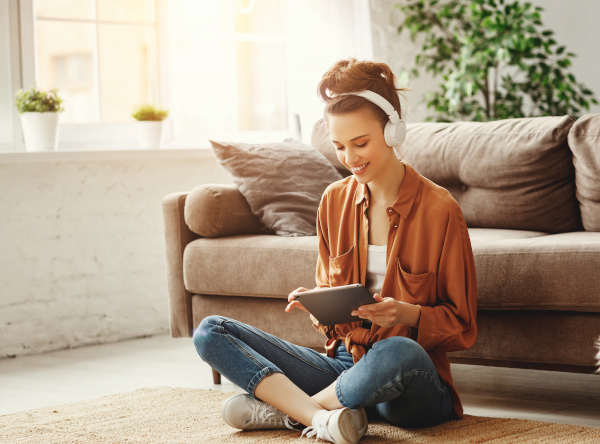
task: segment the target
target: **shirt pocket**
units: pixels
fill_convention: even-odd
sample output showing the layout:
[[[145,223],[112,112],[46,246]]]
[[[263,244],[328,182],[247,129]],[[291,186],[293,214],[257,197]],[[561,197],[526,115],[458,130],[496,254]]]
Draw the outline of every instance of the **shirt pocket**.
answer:
[[[349,251],[341,255],[334,257],[330,257],[329,262],[329,276],[330,286],[333,287],[351,284],[353,275],[355,251],[354,246],[352,246]]]
[[[430,272],[419,274],[412,274],[405,271],[404,270],[399,260],[398,259],[397,276],[398,283],[401,293],[401,301],[416,304],[429,304],[431,285],[434,277],[434,273]]]

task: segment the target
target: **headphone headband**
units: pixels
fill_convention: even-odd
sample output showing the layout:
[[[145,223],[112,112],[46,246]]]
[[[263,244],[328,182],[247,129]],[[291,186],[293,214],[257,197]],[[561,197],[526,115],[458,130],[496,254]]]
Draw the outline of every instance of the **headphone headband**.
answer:
[[[394,147],[403,145],[406,135],[406,129],[405,124],[399,115],[397,111],[389,101],[380,95],[370,90],[364,90],[355,92],[338,94],[332,97],[349,95],[360,96],[375,104],[385,112],[388,116],[389,120],[384,129],[384,135],[387,144]]]
[[[392,123],[396,123],[401,120],[396,110],[390,102],[382,96],[372,91],[368,90],[364,90],[362,91],[347,93],[339,94],[340,96],[345,95],[351,95],[360,96],[370,101],[378,106],[387,114],[389,118]]]

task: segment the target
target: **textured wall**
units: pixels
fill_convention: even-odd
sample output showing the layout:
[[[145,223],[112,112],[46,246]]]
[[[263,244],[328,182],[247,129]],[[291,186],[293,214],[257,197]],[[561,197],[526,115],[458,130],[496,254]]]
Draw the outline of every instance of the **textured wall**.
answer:
[[[166,151],[157,152],[4,154],[0,156],[0,301],[0,357],[33,353],[168,332],[168,312],[161,200],[166,193],[190,189],[201,183],[230,183],[228,174],[219,166],[210,150]]]

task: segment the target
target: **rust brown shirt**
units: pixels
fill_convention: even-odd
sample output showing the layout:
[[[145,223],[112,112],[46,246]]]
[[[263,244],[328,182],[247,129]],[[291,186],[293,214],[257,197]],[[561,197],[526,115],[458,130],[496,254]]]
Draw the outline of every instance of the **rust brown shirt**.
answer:
[[[407,172],[396,200],[388,209],[389,229],[387,248],[386,272],[381,295],[421,306],[419,328],[412,328],[400,323],[387,329],[374,324],[369,328],[363,328],[361,322],[322,326],[313,318],[316,328],[328,336],[326,350],[331,357],[339,341],[343,341],[356,362],[364,355],[373,343],[392,336],[403,336],[413,338],[426,350],[433,362],[440,377],[449,385],[457,414],[462,417],[462,405],[453,383],[447,352],[469,349],[476,341],[476,304],[477,296],[475,268],[468,230],[459,206],[448,191],[418,174],[410,165],[404,163]],[[319,287],[332,287],[356,283],[365,285],[367,264],[369,221],[367,215],[369,204],[369,189],[351,176],[329,186],[322,197],[317,219],[319,251],[315,281]]]

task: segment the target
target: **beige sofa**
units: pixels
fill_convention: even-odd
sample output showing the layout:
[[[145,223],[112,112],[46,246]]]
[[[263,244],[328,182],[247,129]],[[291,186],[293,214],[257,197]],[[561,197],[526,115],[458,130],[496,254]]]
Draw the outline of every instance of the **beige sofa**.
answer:
[[[592,371],[594,367],[594,341],[600,334],[600,115],[586,115],[576,121],[568,116],[519,119],[482,123],[410,123],[402,157],[422,174],[449,190],[460,204],[469,228],[476,266],[478,286],[478,341],[470,350],[451,354],[452,361],[469,363],[573,371]],[[201,185],[192,191],[170,194],[163,200],[171,327],[172,337],[188,337],[204,316],[216,314],[228,316],[251,324],[296,343],[316,348],[323,347],[325,337],[314,331],[306,314],[299,311],[284,314],[288,292],[300,286],[313,288],[317,249],[316,236],[285,237],[262,233],[260,223],[235,185]],[[327,128],[320,123],[314,127],[312,145],[319,150],[341,171],[328,140]]]

